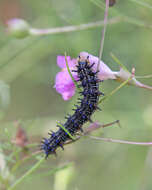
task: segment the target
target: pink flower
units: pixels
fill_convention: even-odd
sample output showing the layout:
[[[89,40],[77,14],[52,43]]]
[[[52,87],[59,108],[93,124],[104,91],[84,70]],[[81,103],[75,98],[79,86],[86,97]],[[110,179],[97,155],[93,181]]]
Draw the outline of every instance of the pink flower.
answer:
[[[75,86],[67,70],[66,65],[65,57],[63,56],[57,56],[57,65],[62,69],[56,76],[55,83],[54,87],[55,87],[57,92],[61,94],[63,99],[65,100],[69,100],[75,93]],[[100,60],[100,64],[99,68],[100,72],[98,74],[99,79],[104,80],[111,79],[115,79],[115,75],[113,74],[116,72],[111,71],[111,69],[105,64],[101,61]],[[94,67],[93,68],[95,72],[97,69],[98,62],[98,58],[85,52],[81,52],[80,54],[81,58],[82,59],[86,60],[88,55],[89,57],[90,64],[95,63]],[[77,61],[76,59],[71,59],[70,56],[67,56],[68,65],[71,71],[74,69]],[[73,72],[72,74],[75,80],[77,79],[77,73]]]
[[[57,73],[55,81],[55,85],[53,86],[57,89],[55,90],[62,95],[62,97],[65,101],[70,99],[75,93],[75,86],[70,76],[66,67],[66,63],[65,58],[64,56],[57,56],[57,64],[62,70],[58,73]],[[73,72],[72,71],[75,67],[76,59],[71,59],[70,56],[67,56],[68,65],[71,71],[74,79],[76,80],[77,78],[77,73]]]
[[[57,55],[57,65],[61,68],[63,69],[66,68],[66,65],[65,56],[63,56],[59,55],[58,57]],[[68,66],[71,67],[75,67],[76,59],[71,59],[70,56],[67,56],[66,59],[67,57]]]
[[[128,79],[132,75],[129,71],[125,70],[122,68],[120,68],[120,71],[112,71],[104,62],[100,60],[100,63],[99,60],[99,58],[92,55],[86,52],[81,52],[80,54],[81,60],[86,60],[88,57],[90,64],[91,64],[95,63],[92,70],[97,71],[98,64],[99,62],[99,68],[98,78],[101,80],[105,80],[112,79],[119,82],[122,82]],[[57,92],[61,94],[63,99],[65,100],[69,100],[75,93],[75,87],[74,83],[71,78],[67,70],[66,65],[65,57],[63,56],[57,56],[57,65],[62,69],[56,76],[55,84],[54,87],[55,87]],[[72,72],[72,70],[74,70],[77,63],[77,60],[75,59],[71,59],[70,56],[67,56],[67,58],[68,64],[74,79],[77,80],[77,74],[76,72]],[[135,76],[134,78],[133,76],[132,80],[128,81],[128,84],[130,84],[138,87],[147,89],[152,90],[152,87],[147,85],[145,85],[136,80]]]
[[[132,73],[131,73],[127,70],[123,69],[125,68],[120,68],[120,71],[112,71],[104,62],[100,60],[99,70],[98,77],[99,79],[104,80],[112,79],[119,82],[123,82],[127,80],[127,79],[131,77]],[[95,63],[94,67],[93,68],[95,72],[97,70],[97,66],[98,64],[99,58],[92,55],[86,52],[81,52],[80,55],[82,60],[82,57],[85,61],[89,55],[89,62],[92,63],[90,64]],[[135,76],[131,79],[133,80],[128,81],[128,84],[142,88],[149,89],[147,90],[152,90],[152,86],[149,86],[142,83],[138,81],[135,77]]]
[[[95,63],[93,69],[95,71],[97,71],[98,61],[99,63],[99,69],[98,77],[100,80],[115,79],[116,79],[116,75],[115,77],[116,72],[112,71],[104,62],[100,60],[100,63],[99,60],[99,58],[92,55],[86,52],[81,52],[80,55],[81,59],[82,59],[86,60],[89,55],[89,59],[88,57],[90,64],[91,64]]]

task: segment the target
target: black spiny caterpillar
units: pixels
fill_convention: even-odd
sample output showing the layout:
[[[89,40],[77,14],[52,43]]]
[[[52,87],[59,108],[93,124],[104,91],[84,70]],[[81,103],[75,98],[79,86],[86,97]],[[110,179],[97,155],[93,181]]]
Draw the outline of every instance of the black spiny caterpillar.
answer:
[[[79,57],[78,62],[76,66],[77,69],[72,72],[77,72],[78,76],[78,81],[76,82],[80,82],[79,86],[83,88],[83,91],[79,94],[83,97],[78,99],[80,100],[78,101],[79,105],[75,105],[74,114],[67,117],[66,116],[67,121],[63,124],[64,127],[72,136],[76,134],[77,131],[82,130],[82,127],[85,122],[90,121],[91,121],[91,116],[96,109],[99,109],[97,105],[98,104],[99,96],[103,94],[99,91],[99,84],[100,80],[96,77],[98,72],[94,72],[92,68],[94,64],[90,65],[88,57],[86,60],[81,59],[81,57]],[[41,148],[45,153],[47,158],[50,154],[56,153],[56,149],[60,146],[63,150],[63,145],[64,145],[66,141],[71,139],[70,137],[66,131],[58,125],[59,129],[57,132],[53,132],[51,133],[49,138],[48,139],[44,138],[42,143]]]

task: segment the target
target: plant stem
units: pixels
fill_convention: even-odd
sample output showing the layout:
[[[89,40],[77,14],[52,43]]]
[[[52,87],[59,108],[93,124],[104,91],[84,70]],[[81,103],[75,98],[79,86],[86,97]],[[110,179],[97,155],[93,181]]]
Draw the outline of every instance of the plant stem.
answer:
[[[140,79],[148,78],[152,78],[152,75],[146,75],[142,76],[136,76],[136,78],[142,78]]]
[[[100,140],[106,142],[110,142],[114,143],[125,144],[135,145],[144,146],[152,146],[152,142],[142,142],[128,141],[116,139],[109,138],[105,138],[92,136],[87,136],[91,138],[91,139]]]
[[[104,18],[104,26],[102,32],[101,40],[100,45],[99,55],[99,59],[97,68],[97,72],[99,70],[100,60],[102,59],[103,49],[105,36],[106,28],[107,27],[108,15],[109,1],[110,0],[106,0],[106,4]]]
[[[110,54],[113,60],[122,68],[126,71],[129,72],[127,68],[123,65],[117,57],[111,52]]]
[[[77,31],[89,29],[97,27],[104,26],[104,21],[97,21],[95,22],[88,23],[86,24],[74,25],[62,27],[52,28],[45,29],[41,29],[31,28],[30,30],[30,34],[36,36],[47,35],[51,34],[64,33],[68,32]],[[113,24],[117,23],[121,21],[121,17],[115,17],[111,19],[108,19],[110,20],[106,23],[109,24]]]
[[[71,135],[69,131],[62,125],[58,122],[57,121],[57,125],[58,125],[68,134],[71,139],[75,141],[75,137]]]
[[[133,77],[132,75],[131,77],[130,77],[125,81],[122,83],[116,88],[107,95],[100,99],[101,100],[97,103],[99,104],[103,101],[110,97],[111,96],[115,93],[121,88],[127,84]]]
[[[73,77],[69,67],[66,55],[66,52],[65,55],[66,66],[69,74],[76,87],[79,92],[81,91],[79,87],[78,88],[78,84]]]
[[[152,9],[152,6],[147,3],[137,0],[129,0],[131,1],[138,4],[147,8]]]
[[[38,161],[32,168],[28,170],[25,174],[15,181],[15,183],[11,185],[8,189],[9,190],[14,190],[16,187],[18,185],[26,178],[34,172],[41,164],[45,159],[45,157],[44,157]]]

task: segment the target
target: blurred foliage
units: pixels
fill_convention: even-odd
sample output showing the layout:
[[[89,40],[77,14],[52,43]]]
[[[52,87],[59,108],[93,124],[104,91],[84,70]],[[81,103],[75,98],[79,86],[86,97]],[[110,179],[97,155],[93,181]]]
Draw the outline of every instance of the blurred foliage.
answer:
[[[14,163],[24,157],[24,154],[29,154],[39,149],[36,147],[32,147],[29,152],[22,152],[22,148],[17,147],[11,142],[15,135],[16,131],[14,121],[19,120],[27,134],[30,143],[39,143],[43,135],[46,136],[48,129],[56,129],[56,120],[63,121],[64,116],[72,110],[72,106],[76,100],[76,95],[70,102],[64,102],[61,97],[53,88],[55,76],[59,69],[56,64],[56,59],[57,55],[66,53],[72,57],[76,57],[82,51],[87,51],[94,55],[98,55],[100,44],[101,32],[101,28],[87,30],[39,37],[29,37],[22,40],[18,40],[8,36],[5,29],[5,25],[8,19],[15,16],[21,17],[30,23],[33,27],[40,28],[50,28],[92,22],[99,20],[103,20],[104,12],[104,0],[76,0],[78,1],[71,0],[63,1],[47,0],[43,1],[37,0],[16,0],[12,3],[7,0],[0,0],[0,8],[1,28],[0,37],[0,107],[0,114],[1,122],[0,135],[1,147],[6,157],[6,161],[11,169]],[[123,145],[99,142],[84,138],[84,139],[65,147],[65,151],[58,151],[57,158],[51,157],[43,163],[39,169],[30,177],[26,179],[23,183],[16,187],[16,190],[35,189],[40,190],[45,188],[45,190],[54,189],[61,186],[60,181],[62,174],[48,176],[42,175],[49,172],[52,168],[56,168],[68,162],[74,162],[74,167],[66,173],[68,180],[64,189],[80,189],[137,190],[143,189],[147,190],[152,188],[151,173],[150,167],[152,163],[151,148],[139,147],[132,145]],[[117,0],[115,5],[109,9],[109,18],[119,16],[127,18],[128,22],[124,20],[116,24],[108,25],[105,40],[103,56],[103,60],[108,66],[114,70],[119,70],[118,66],[113,60],[110,55],[111,52],[118,56],[122,63],[130,70],[135,66],[137,75],[144,75],[152,73],[152,56],[151,52],[152,46],[152,29],[151,25],[152,15],[152,4],[151,0],[129,0],[127,1]],[[103,137],[108,137],[133,140],[138,141],[151,141],[152,137],[152,97],[151,92],[131,86],[126,86],[101,105],[102,112],[98,112],[93,115],[93,119],[105,123],[119,119],[122,127],[121,129],[114,126],[104,129]],[[20,165],[19,169],[14,171],[13,175],[18,178],[33,166],[38,157],[35,157]],[[101,87],[102,91],[106,94],[119,85],[113,81],[105,81]],[[143,79],[142,82],[152,85],[152,79]],[[68,172],[72,172],[72,177],[68,177]],[[143,25],[137,24],[142,22]]]

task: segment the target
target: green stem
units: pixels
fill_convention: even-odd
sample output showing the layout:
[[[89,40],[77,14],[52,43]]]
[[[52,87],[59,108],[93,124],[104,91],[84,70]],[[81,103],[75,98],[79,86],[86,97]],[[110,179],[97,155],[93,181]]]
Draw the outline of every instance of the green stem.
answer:
[[[75,141],[75,137],[70,134],[69,132],[64,126],[57,122],[57,126],[58,125],[68,134],[71,139]]]
[[[96,22],[92,22],[78,25],[64,26],[65,27],[50,28],[42,29],[34,28],[30,28],[29,31],[30,35],[36,36],[49,35],[63,33],[78,31],[92,29],[97,27],[104,26],[104,21],[94,21]],[[114,17],[114,18],[109,19],[107,23],[109,24],[113,24],[117,23],[121,21],[118,17]]]
[[[138,4],[147,8],[152,9],[152,6],[150,4],[137,0],[129,0],[131,1]]]
[[[13,174],[24,162],[30,159],[34,156],[41,152],[42,151],[37,151],[33,153],[29,156],[24,157],[22,160],[17,161],[15,165],[13,166],[11,170],[11,174]]]
[[[73,77],[69,67],[66,55],[66,52],[65,55],[66,66],[69,74],[76,87],[78,91],[80,91],[80,87],[79,89],[78,84]]]
[[[128,72],[130,72],[128,70],[119,60],[113,53],[110,53],[111,56],[114,61],[122,68],[124,69],[122,70],[124,70]]]
[[[45,157],[44,157],[38,161],[32,168],[28,170],[25,174],[15,181],[15,183],[11,185],[8,189],[9,190],[14,190],[16,187],[18,185],[26,178],[34,172],[41,164],[45,159]]]
[[[132,76],[130,77],[122,83],[116,88],[107,95],[105,96],[101,99],[100,100],[98,103],[99,104],[103,101],[110,97],[111,96],[115,93],[121,88],[127,84],[132,78]]]
[[[106,30],[107,26],[108,16],[109,2],[109,0],[106,0],[106,4],[104,16],[104,26],[102,32],[101,40],[100,44],[99,57],[97,68],[97,72],[99,70],[100,62],[100,61],[102,58],[104,43]]]

